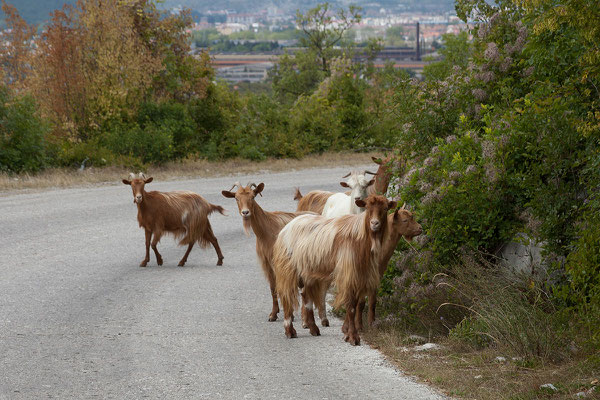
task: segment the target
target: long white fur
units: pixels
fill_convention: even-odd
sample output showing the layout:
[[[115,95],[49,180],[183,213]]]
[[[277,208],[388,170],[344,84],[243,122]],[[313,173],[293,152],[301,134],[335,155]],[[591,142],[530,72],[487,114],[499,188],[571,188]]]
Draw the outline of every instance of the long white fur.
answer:
[[[336,193],[329,197],[323,209],[322,215],[331,218],[337,217],[350,214],[358,214],[365,210],[364,208],[358,207],[355,203],[355,199],[359,198],[363,200],[368,196],[367,190],[370,180],[365,177],[364,173],[353,171],[347,182],[351,189],[350,195],[346,195],[345,193]]]

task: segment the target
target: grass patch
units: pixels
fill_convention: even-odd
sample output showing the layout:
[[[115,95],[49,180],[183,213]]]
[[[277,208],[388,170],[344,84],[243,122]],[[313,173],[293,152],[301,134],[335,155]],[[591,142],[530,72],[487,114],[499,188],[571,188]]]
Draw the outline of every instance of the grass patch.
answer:
[[[270,172],[278,172],[290,170],[324,167],[354,166],[358,164],[367,164],[372,163],[371,156],[381,156],[375,153],[339,152],[341,153],[326,153],[319,155],[311,155],[301,159],[269,159],[257,162],[243,159],[231,159],[223,161],[189,160],[178,162],[172,162],[159,166],[148,168],[146,172],[150,173],[157,179],[162,181],[185,178],[214,177],[231,175]],[[14,174],[0,173],[0,192],[9,192],[14,190],[61,188],[73,187],[104,183],[114,183],[127,176],[133,170],[123,167],[110,167],[96,168],[92,167],[82,171],[66,168],[56,168],[48,169],[36,174]]]
[[[493,347],[478,350],[465,348],[464,344],[446,337],[434,338],[442,349],[426,352],[413,351],[414,345],[405,333],[390,327],[369,329],[361,335],[367,343],[383,352],[389,360],[406,373],[414,376],[453,397],[463,399],[494,400],[502,399],[519,400],[542,399],[574,399],[577,393],[586,392],[586,399],[600,399],[599,381],[600,375],[600,353],[575,356],[559,364],[537,361],[524,361],[520,358],[513,358],[509,352]],[[548,383],[555,385],[557,392],[539,387]],[[496,361],[496,357],[503,357],[507,360],[503,362]]]

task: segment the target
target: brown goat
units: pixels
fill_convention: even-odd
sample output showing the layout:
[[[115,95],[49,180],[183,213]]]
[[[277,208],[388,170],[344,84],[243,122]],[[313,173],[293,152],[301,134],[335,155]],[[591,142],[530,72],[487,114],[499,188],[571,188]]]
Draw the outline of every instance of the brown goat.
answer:
[[[338,291],[335,305],[346,305],[348,326],[345,339],[354,345],[360,344],[360,338],[355,327],[355,312],[359,300],[379,285],[379,262],[381,255],[383,239],[387,231],[387,209],[395,206],[395,202],[390,202],[382,196],[369,196],[366,201],[356,200],[357,206],[367,208],[364,213],[356,215],[348,215],[337,218],[328,218],[316,215],[309,215],[297,217],[282,229],[274,245],[273,252],[273,263],[276,276],[277,291],[283,304],[285,335],[290,338],[297,337],[292,321],[293,311],[298,305],[298,287],[297,282],[301,280],[304,284],[303,297],[308,318],[310,333],[315,336],[321,334],[314,320],[313,304],[318,304],[324,288],[333,280]]]
[[[134,174],[130,174],[129,180],[123,178],[122,183],[131,186],[134,198],[134,203],[137,204],[139,226],[145,229],[145,236],[146,254],[139,267],[145,267],[150,259],[149,249],[151,245],[156,257],[158,265],[163,265],[163,259],[157,249],[157,245],[164,233],[169,233],[174,235],[176,239],[180,239],[179,245],[188,245],[187,251],[178,265],[183,267],[196,241],[201,247],[206,248],[210,242],[216,250],[218,257],[217,265],[221,265],[224,258],[216,238],[213,233],[208,217],[212,212],[217,211],[224,215],[224,209],[220,206],[211,204],[198,194],[186,191],[163,192],[153,191],[145,192],[145,184],[152,182],[152,177],[146,178],[141,172],[137,178]]]
[[[298,200],[297,212],[302,211],[311,211],[320,214],[322,214],[323,209],[329,197],[334,194],[333,192],[316,190],[310,192],[304,196],[300,193],[299,188],[295,188],[295,193],[294,200]]]
[[[269,212],[262,209],[255,200],[255,197],[260,194],[264,188],[264,182],[258,185],[252,184],[244,187],[239,183],[235,183],[230,191],[221,191],[224,197],[236,199],[239,211],[243,219],[243,225],[247,235],[251,228],[256,237],[256,252],[263,271],[266,277],[269,282],[272,296],[272,310],[269,316],[269,321],[276,321],[279,308],[276,290],[276,281],[272,263],[273,246],[278,234],[285,225],[297,216],[306,214],[306,212],[283,212],[281,211]],[[320,313],[321,321],[324,326],[330,326],[326,315],[324,308]],[[238,188],[236,192],[231,191],[237,186]]]
[[[412,213],[404,208],[404,206],[388,216],[388,230],[383,242],[379,271],[380,281],[383,276],[387,268],[389,261],[394,253],[399,240],[403,237],[409,242],[415,237],[422,233],[422,228],[420,224],[415,221]],[[372,325],[375,319],[375,312],[377,297],[377,287],[368,294],[369,303],[368,318],[369,327]],[[355,325],[358,330],[362,330],[362,315],[365,305],[365,299],[361,298],[356,315]],[[343,326],[343,331],[347,328]]]
[[[379,165],[378,169],[374,175],[375,177],[375,181],[374,185],[368,187],[367,192],[369,195],[373,194],[385,196],[390,182],[391,176],[389,169],[389,165],[391,161],[391,156],[384,159],[373,157],[371,158],[375,163]]]

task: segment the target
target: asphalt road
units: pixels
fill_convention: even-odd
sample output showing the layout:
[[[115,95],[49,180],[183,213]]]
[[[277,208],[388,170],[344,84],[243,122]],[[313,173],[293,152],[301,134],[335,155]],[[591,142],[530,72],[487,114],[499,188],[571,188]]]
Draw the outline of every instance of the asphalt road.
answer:
[[[221,190],[228,190],[235,180],[265,182],[266,188],[258,201],[265,210],[294,210],[293,186],[300,186],[304,193],[311,189],[339,190],[340,177],[348,171],[340,168],[247,176],[150,183],[148,190],[192,190],[227,209],[229,216],[213,214],[210,220],[225,257],[223,267],[217,267],[215,250],[194,248],[185,267],[176,267],[186,248],[178,247],[171,237],[164,237],[158,247],[166,263],[159,267],[152,253],[147,269],[138,266],[144,255],[144,235],[137,223],[131,190],[123,184],[19,194],[5,194],[0,197],[0,399],[91,399],[187,398],[202,399],[268,399],[275,398],[330,399],[438,399],[442,396],[404,376],[365,344],[354,348],[342,340],[341,321],[330,315],[331,327],[321,329],[322,337],[313,337],[298,325],[299,339],[285,339],[281,313],[278,322],[267,322],[271,304],[269,289],[256,260],[254,237],[245,237],[235,201],[222,197]]]

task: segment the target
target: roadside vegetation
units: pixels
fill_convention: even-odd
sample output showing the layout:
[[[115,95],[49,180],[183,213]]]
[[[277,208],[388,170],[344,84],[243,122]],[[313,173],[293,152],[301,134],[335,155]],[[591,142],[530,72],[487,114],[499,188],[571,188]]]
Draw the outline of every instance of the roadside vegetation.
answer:
[[[7,177],[59,167],[155,168],[184,160],[258,160],[298,158],[333,151],[378,149],[387,153],[394,176],[388,196],[402,198],[413,210],[426,233],[415,243],[401,243],[381,283],[377,325],[367,331],[367,338],[405,368],[461,398],[571,398],[577,393],[597,397],[600,362],[600,48],[600,11],[595,0],[499,0],[496,6],[482,0],[456,0],[458,16],[472,24],[470,32],[447,37],[439,51],[441,59],[425,68],[423,80],[389,66],[375,70],[371,57],[359,65],[351,60],[354,48],[346,33],[361,18],[359,8],[335,11],[325,3],[297,17],[303,51],[282,56],[258,94],[249,90],[235,91],[215,80],[208,53],[196,58],[189,56],[188,14],[162,15],[151,0],[130,3],[85,0],[57,12],[40,33],[24,23],[9,5],[2,3],[12,35],[0,47],[3,70],[0,107],[0,168]],[[503,245],[511,241],[541,244],[542,259],[518,274],[508,274],[498,258]],[[441,349],[425,354],[412,351],[411,334],[443,344]],[[365,50],[373,56],[381,44],[373,39]],[[330,24],[335,12],[340,24]],[[549,382],[557,389],[539,387]]]

